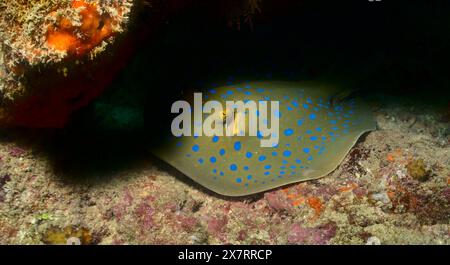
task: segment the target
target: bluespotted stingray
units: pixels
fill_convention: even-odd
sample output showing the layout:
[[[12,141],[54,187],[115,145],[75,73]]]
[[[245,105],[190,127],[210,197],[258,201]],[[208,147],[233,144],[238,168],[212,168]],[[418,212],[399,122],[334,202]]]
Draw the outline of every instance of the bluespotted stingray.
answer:
[[[205,99],[218,101],[225,105],[225,101],[279,101],[279,143],[271,147],[261,147],[260,142],[262,135],[252,136],[172,136],[152,153],[203,186],[219,194],[230,196],[244,196],[268,190],[292,183],[320,178],[335,170],[358,139],[364,133],[375,129],[376,125],[369,107],[359,97],[336,101],[332,100],[339,90],[330,86],[307,83],[281,82],[272,81],[268,82],[248,82],[211,89],[202,95]]]

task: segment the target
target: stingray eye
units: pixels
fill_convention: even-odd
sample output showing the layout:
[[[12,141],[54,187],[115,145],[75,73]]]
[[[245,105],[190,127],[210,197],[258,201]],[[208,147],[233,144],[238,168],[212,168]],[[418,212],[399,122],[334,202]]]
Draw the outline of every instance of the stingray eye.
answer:
[[[225,110],[226,111],[222,111],[221,114],[221,118],[224,124],[226,123],[227,119],[227,111]]]
[[[236,123],[236,117],[237,119],[235,112],[233,116],[232,110],[227,109],[221,112],[221,118],[224,124],[232,124]]]

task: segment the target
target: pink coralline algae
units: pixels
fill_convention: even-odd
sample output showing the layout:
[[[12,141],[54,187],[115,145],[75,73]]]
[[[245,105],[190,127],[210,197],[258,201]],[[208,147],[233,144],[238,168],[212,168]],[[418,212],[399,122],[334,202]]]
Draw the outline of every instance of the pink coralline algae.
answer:
[[[187,231],[193,231],[198,224],[198,220],[196,218],[189,216],[182,215],[178,215],[177,218],[177,220],[182,228]]]
[[[151,206],[144,202],[145,203],[142,203],[136,208],[135,213],[136,217],[137,217],[139,222],[142,229],[142,230],[146,231],[150,230],[153,226],[154,224],[153,220],[154,210]]]
[[[449,204],[450,202],[450,188],[446,188],[442,193],[443,197],[446,199]]]
[[[353,190],[352,192],[359,198],[361,198],[367,195],[368,193],[367,189],[366,189],[362,187],[358,187],[354,189]]]
[[[292,209],[292,205],[290,203],[287,199],[286,195],[284,193],[277,191],[273,192],[270,192],[265,194],[265,198],[269,206],[276,211],[288,211]]]
[[[224,240],[225,225],[226,226],[228,222],[228,220],[227,216],[224,216],[220,218],[212,217],[208,222],[207,231],[211,234],[215,236]]]
[[[25,150],[21,148],[17,147],[14,146],[9,149],[9,154],[14,157],[18,157],[22,156],[25,152]]]
[[[335,236],[337,227],[335,223],[326,223],[328,224],[321,225],[317,227],[311,228],[305,228],[298,224],[293,224],[288,235],[288,242],[291,244],[299,244],[320,245],[327,244],[329,240]]]
[[[121,220],[123,216],[127,214],[127,210],[132,206],[134,200],[129,189],[125,189],[123,192],[124,194],[122,200],[114,207],[113,211],[113,215],[119,220]]]

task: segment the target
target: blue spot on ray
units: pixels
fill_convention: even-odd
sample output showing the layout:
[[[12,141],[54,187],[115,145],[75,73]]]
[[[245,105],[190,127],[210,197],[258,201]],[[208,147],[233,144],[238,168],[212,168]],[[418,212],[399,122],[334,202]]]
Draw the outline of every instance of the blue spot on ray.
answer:
[[[283,156],[288,157],[290,157],[292,153],[291,151],[287,150],[286,149],[283,153]]]
[[[291,128],[287,129],[284,131],[284,133],[286,136],[290,136],[294,133],[293,129],[289,129]]]
[[[240,151],[241,147],[241,143],[242,142],[239,141],[235,142],[234,147],[234,148],[236,151]]]
[[[262,133],[259,131],[257,131],[257,137],[258,139],[262,139],[263,137]]]

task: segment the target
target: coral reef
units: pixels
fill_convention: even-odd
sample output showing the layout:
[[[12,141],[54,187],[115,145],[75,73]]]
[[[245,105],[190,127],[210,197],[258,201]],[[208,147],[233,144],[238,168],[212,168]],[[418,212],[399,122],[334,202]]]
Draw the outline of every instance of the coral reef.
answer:
[[[41,64],[56,63],[73,55],[82,56],[89,52],[93,52],[93,56],[101,50],[93,48],[101,44],[105,46],[110,41],[109,37],[116,33],[122,32],[128,20],[132,5],[132,1],[113,1],[109,2],[88,0],[37,1],[20,1],[9,2],[0,1],[0,40],[2,40],[2,46],[4,65],[4,82],[2,90],[3,97],[14,98],[16,93],[20,93],[24,85],[13,81],[22,78],[28,68]]]
[[[104,58],[112,55],[105,53],[114,41],[117,34],[122,33],[128,25],[129,17],[133,3],[131,0],[121,1],[74,0],[52,1],[17,1],[9,2],[2,0],[0,4],[0,55],[2,63],[0,69],[0,126],[20,125],[44,127],[53,126],[61,126],[72,111],[84,105],[100,93],[110,79],[100,70],[96,70],[105,62]],[[116,57],[107,59],[107,63],[113,65],[112,70],[121,68],[113,61],[121,59]],[[86,75],[86,71],[98,76],[99,82],[93,82]]]
[[[191,4],[192,0],[145,1],[123,0],[106,1],[94,0],[34,0],[30,1],[22,0],[10,2],[0,0],[0,127],[20,126],[31,127],[64,127],[72,112],[86,105],[100,95],[126,63],[140,44],[143,37],[151,35],[172,16]],[[259,11],[260,0],[239,0],[234,3],[223,1],[226,6],[236,6],[232,20],[240,22],[243,18],[246,24],[252,24],[252,19]],[[134,31],[128,30],[133,23],[138,25],[133,25]],[[140,21],[140,14],[146,18]]]

